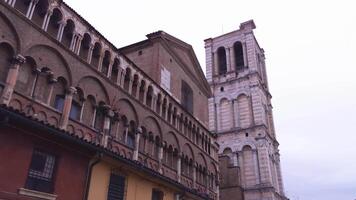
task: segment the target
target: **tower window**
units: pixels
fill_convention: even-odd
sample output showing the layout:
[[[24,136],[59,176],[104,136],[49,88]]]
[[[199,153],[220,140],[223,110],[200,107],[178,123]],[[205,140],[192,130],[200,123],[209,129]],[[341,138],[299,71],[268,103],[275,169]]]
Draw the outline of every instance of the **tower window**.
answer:
[[[220,90],[222,92],[224,92],[224,87],[221,87]]]
[[[225,48],[224,47],[220,47],[217,52],[218,54],[218,69],[219,75],[222,75],[226,73],[227,71],[226,54]]]
[[[244,60],[242,44],[241,42],[236,42],[233,47],[234,49],[235,65],[235,67],[236,71],[243,70],[244,66]]]
[[[189,113],[193,114],[193,91],[189,85],[184,81],[182,79],[181,96],[181,100],[183,108],[185,108]]]

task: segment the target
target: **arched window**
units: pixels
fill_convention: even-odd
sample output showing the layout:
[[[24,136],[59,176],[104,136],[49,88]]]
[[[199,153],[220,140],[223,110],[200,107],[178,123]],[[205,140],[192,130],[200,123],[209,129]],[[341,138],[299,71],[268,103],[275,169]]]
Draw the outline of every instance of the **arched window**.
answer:
[[[218,71],[219,75],[221,75],[226,74],[227,70],[226,53],[225,49],[224,47],[220,47],[220,49],[219,47],[217,51],[218,57]]]
[[[79,56],[84,60],[87,60],[88,58],[89,50],[91,42],[91,38],[89,34],[87,33],[85,33],[81,42],[81,47],[79,52]]]
[[[109,51],[105,51],[104,58],[103,58],[101,71],[106,77],[108,74],[109,68],[111,57],[111,55]]]
[[[23,14],[26,15],[29,8],[29,3],[30,5],[31,0],[16,0],[15,5],[14,4],[15,9],[16,9]]]
[[[127,137],[127,145],[132,148],[136,147],[135,146],[135,139],[136,129],[136,125],[134,121],[130,121],[128,134]]]
[[[229,101],[225,98],[220,101],[219,109],[220,127],[221,130],[226,130],[231,128],[232,127],[231,124],[231,105]]]
[[[105,114],[104,103],[102,102],[100,102],[96,109],[95,116],[94,124],[94,128],[99,131],[102,131],[104,127],[102,126],[104,126]]]
[[[193,91],[189,85],[184,81],[182,79],[181,88],[181,100],[183,108],[190,113],[193,114],[194,109],[193,104]]]
[[[15,90],[16,90],[25,95],[26,95],[30,96],[34,80],[35,80],[35,75],[32,71],[36,68],[36,64],[34,60],[30,57],[26,57],[26,61],[19,69],[19,73],[17,77],[16,85],[15,86]]]
[[[236,42],[233,47],[234,49],[235,66],[235,69],[238,71],[243,69],[244,67],[244,61],[243,50],[242,43],[240,42]]]
[[[244,168],[243,174],[246,186],[252,186],[256,184],[256,180],[257,176],[255,167],[255,153],[250,146],[246,146],[242,149],[243,153],[243,170]]]
[[[84,103],[83,115],[82,120],[84,123],[85,124],[90,127],[93,125],[93,120],[95,111],[96,103],[95,98],[92,96],[88,96]]]
[[[77,120],[81,120],[82,105],[83,105],[84,100],[83,91],[79,88],[77,88],[77,92],[73,97],[71,106],[70,115],[69,114],[70,119]]]
[[[90,64],[96,68],[97,68],[99,63],[101,52],[101,48],[102,48],[100,44],[101,43],[96,42],[98,43],[95,43],[94,48],[92,53],[92,57],[91,62]]]
[[[159,114],[160,113],[161,105],[161,96],[162,98],[161,94],[159,94],[157,95],[156,106],[156,113]]]
[[[251,125],[252,121],[252,116],[250,104],[250,99],[245,95],[240,95],[237,99],[237,112],[238,116],[236,117],[240,120],[238,122],[240,127],[245,128]]]
[[[54,9],[53,12],[53,14],[51,15],[47,30],[47,31],[53,38],[57,38],[58,33],[61,20],[62,20],[62,13],[58,10],[60,9]]]
[[[130,68],[126,68],[126,72],[124,78],[124,89],[127,91],[129,91],[130,84],[131,78],[131,70]]]
[[[62,112],[64,107],[65,93],[66,88],[67,84],[65,79],[59,77],[57,83],[54,83],[53,88],[52,95],[52,99],[50,105],[57,110],[57,111]]]
[[[35,9],[32,17],[32,21],[40,27],[42,27],[44,20],[46,13],[47,15],[48,7],[49,7],[48,0],[39,0],[35,7]],[[56,10],[58,11],[56,8],[53,12],[51,19],[54,17],[59,17],[55,15],[57,14]],[[56,36],[57,35],[53,36],[56,37]],[[62,16],[61,14],[60,17]],[[51,24],[51,21],[50,22]]]
[[[48,68],[44,67],[46,68],[42,68],[40,72],[37,76],[37,79],[35,84],[35,88],[33,96],[36,100],[46,103],[47,103],[48,97],[48,95],[50,91],[50,87],[48,79],[52,72]]]
[[[14,52],[12,48],[9,44],[5,43],[1,43],[0,46],[0,87],[2,84],[3,88],[4,86],[7,78],[9,67],[10,69],[12,58],[13,60]]]
[[[149,107],[151,107],[152,103],[153,94],[153,90],[152,86],[149,86],[148,89],[146,96],[146,105]]]
[[[137,74],[135,74],[133,78],[132,88],[131,92],[132,96],[136,97],[138,87],[139,83],[139,78]]]
[[[61,42],[65,47],[70,48],[71,48],[71,46],[73,38],[75,27],[74,22],[71,20],[67,20],[67,22],[65,26],[63,31],[63,35],[61,41]]]
[[[115,58],[114,61],[112,68],[111,75],[111,81],[114,81],[112,82],[117,83],[118,79],[119,65],[119,60]]]
[[[146,86],[146,82],[143,80],[142,80],[140,85],[139,92],[139,97],[138,97],[140,102],[143,102],[144,98],[145,90]]]

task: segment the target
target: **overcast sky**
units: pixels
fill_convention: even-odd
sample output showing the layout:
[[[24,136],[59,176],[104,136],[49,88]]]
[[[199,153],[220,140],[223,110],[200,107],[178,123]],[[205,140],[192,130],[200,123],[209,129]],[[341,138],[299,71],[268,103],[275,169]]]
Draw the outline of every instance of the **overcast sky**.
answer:
[[[356,8],[354,0],[297,0],[293,1],[285,0],[243,0],[221,0],[217,1],[205,0],[131,0],[127,1],[115,0],[96,1],[90,0],[65,0],[71,6],[116,46],[120,47],[143,40],[146,34],[159,30],[163,30],[177,37],[193,46],[202,67],[205,72],[204,39],[232,31],[238,28],[240,23],[253,18],[257,26],[255,33],[260,45],[265,49],[268,75],[274,110],[274,119],[280,148],[285,188],[286,193],[291,200],[352,200],[356,199],[356,73]]]

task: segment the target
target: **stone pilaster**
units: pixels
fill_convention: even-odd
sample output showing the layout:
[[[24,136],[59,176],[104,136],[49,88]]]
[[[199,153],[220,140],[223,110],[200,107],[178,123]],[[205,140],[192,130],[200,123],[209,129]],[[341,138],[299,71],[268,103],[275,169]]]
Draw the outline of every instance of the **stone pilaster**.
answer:
[[[8,105],[10,101],[16,84],[17,78],[19,71],[20,66],[26,62],[26,58],[23,56],[19,54],[12,59],[11,67],[10,65],[4,89],[0,99],[0,104],[3,104]]]
[[[70,113],[72,102],[73,96],[76,92],[77,91],[75,87],[71,87],[67,89],[65,97],[63,109],[61,118],[60,127],[60,128],[65,130],[67,127]]]

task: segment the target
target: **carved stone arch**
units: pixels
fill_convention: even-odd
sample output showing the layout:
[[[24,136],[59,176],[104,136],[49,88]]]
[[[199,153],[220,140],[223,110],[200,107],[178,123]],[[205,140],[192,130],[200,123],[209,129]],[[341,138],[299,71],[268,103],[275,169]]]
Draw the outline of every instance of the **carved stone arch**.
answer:
[[[207,162],[205,157],[202,153],[198,153],[198,155],[196,157],[196,162],[198,166],[202,166],[203,168],[207,169]]]
[[[253,143],[255,142],[249,141],[242,141],[237,148],[237,152],[238,150],[239,152],[243,150],[243,148],[247,146],[251,147],[252,150],[257,150],[257,148],[255,144]]]
[[[61,76],[68,80],[69,85],[72,85],[72,74],[68,64],[64,57],[54,48],[46,45],[40,45],[35,45],[26,50],[26,55],[31,56],[36,62],[37,66],[42,67],[46,67],[50,69],[52,71],[55,78]]]
[[[21,53],[22,51],[21,45],[21,41],[17,31],[15,27],[11,22],[4,14],[0,12],[0,22],[1,32],[0,43],[4,42],[8,43],[15,49],[15,53]]]
[[[102,101],[109,105],[110,105],[110,99],[107,91],[105,87],[101,82],[101,81],[96,78],[97,77],[89,76],[85,76],[80,79],[76,85],[77,87],[81,88],[84,93],[84,95],[85,97],[89,95],[90,95],[94,96],[97,101],[98,102]]]
[[[136,125],[140,125],[139,120],[137,112],[133,104],[127,99],[126,99],[123,98],[118,101],[118,106],[120,115],[127,116],[125,117],[129,120],[127,121],[135,121]]]
[[[158,122],[154,117],[150,116],[144,119],[142,125],[146,128],[147,132],[152,132],[156,137],[157,135],[161,138],[161,142],[163,137],[162,135],[162,132],[161,127],[160,127]]]
[[[171,131],[169,132],[168,133],[164,135],[163,140],[164,141],[168,144],[166,145],[172,145],[172,147],[178,150],[178,154],[179,152],[180,154],[181,150],[180,146],[179,141],[175,133]]]
[[[190,144],[188,143],[187,143],[185,144],[184,145],[182,149],[182,153],[184,156],[188,156],[188,158],[193,160],[194,163],[195,159],[194,152]]]

